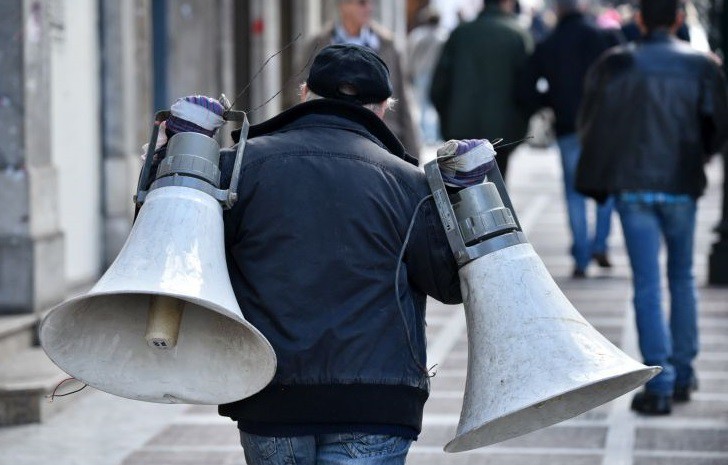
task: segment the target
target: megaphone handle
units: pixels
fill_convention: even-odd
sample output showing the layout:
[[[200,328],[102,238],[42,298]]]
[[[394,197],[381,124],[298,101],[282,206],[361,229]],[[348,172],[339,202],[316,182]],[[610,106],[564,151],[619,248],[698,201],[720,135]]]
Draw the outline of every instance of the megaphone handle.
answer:
[[[228,109],[223,114],[223,119],[226,121],[244,122],[247,118],[247,114],[243,111],[234,110]]]
[[[235,161],[232,173],[231,180],[228,190],[228,200],[225,207],[230,208],[237,200],[237,192],[242,164],[243,155],[249,132],[250,124],[245,113],[243,113],[242,125],[239,138]]]
[[[457,263],[461,266],[465,264],[469,259],[466,245],[458,227],[457,219],[448,196],[447,192],[437,160],[433,160],[425,165],[425,173],[435,204],[437,210],[445,231],[450,246]]]
[[[155,117],[149,144],[148,144],[145,162],[140,173],[138,181],[137,191],[134,197],[134,202],[138,204],[142,203],[150,182],[149,181],[158,136],[160,124],[167,119],[168,119],[171,113],[168,111],[160,111],[155,114]]]

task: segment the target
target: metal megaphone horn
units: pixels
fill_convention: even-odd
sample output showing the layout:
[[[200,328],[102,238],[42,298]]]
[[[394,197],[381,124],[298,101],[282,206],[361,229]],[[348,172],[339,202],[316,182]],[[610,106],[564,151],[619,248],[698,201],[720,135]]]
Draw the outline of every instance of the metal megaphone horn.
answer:
[[[462,190],[452,195],[448,194],[436,159],[425,166],[425,171],[441,221],[458,264],[468,335],[468,366],[463,406],[456,435],[443,449],[448,452],[465,451],[507,440],[568,419],[616,398],[642,385],[661,371],[660,367],[648,367],[632,359],[611,343],[580,315],[558,287],[522,231],[497,166],[488,172],[486,182]]]
[[[40,325],[40,344],[53,362],[73,377],[100,390],[126,398],[162,403],[222,404],[248,397],[265,387],[274,376],[277,358],[265,337],[243,317],[232,288],[227,270],[224,246],[222,208],[231,206],[237,199],[237,188],[248,124],[244,113],[227,111],[226,119],[238,119],[244,123],[229,190],[220,190],[219,146],[214,139],[198,133],[180,133],[173,136],[151,186],[151,166],[160,122],[168,118],[169,112],[158,112],[135,199],[141,208],[126,243],[114,262],[92,289],[53,308]]]

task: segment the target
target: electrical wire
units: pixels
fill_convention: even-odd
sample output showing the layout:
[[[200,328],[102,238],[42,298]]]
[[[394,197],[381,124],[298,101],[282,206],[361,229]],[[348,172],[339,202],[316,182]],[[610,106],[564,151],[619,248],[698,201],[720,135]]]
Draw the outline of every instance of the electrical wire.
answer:
[[[500,145],[503,141],[502,137],[498,139],[492,144],[494,147],[499,146],[496,148],[502,148],[513,145],[519,144],[527,140],[533,139],[535,137],[532,135],[527,135],[527,136],[521,139]]]
[[[419,201],[415,209],[409,224],[398,258],[395,276],[395,291],[397,304],[404,328],[407,341],[412,359],[421,371],[429,378],[435,377],[436,372],[430,372],[437,366],[434,365],[428,369],[420,363],[416,356],[414,347],[411,340],[409,328],[401,301],[399,289],[399,277],[405,251],[409,241],[419,210],[424,203],[434,196],[430,194]]]
[[[67,378],[58,383],[50,395],[46,396],[46,398],[49,398],[49,402],[53,402],[56,397],[63,397],[77,393],[86,388],[89,385],[85,384],[82,387],[70,392],[62,394],[56,394],[57,390],[65,383],[69,381],[76,380],[72,376],[71,378]]]

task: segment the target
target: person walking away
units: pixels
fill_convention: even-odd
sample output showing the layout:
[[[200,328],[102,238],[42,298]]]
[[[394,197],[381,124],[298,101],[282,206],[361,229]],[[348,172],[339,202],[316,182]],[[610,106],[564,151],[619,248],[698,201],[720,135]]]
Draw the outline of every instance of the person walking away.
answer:
[[[326,46],[314,59],[302,91],[303,102],[250,129],[238,189],[239,201],[224,213],[225,244],[232,287],[244,315],[271,343],[279,360],[275,377],[265,389],[249,398],[219,406],[219,413],[237,422],[247,465],[318,464],[403,465],[411,443],[421,431],[423,408],[429,392],[429,375],[426,367],[425,306],[427,295],[451,305],[462,301],[456,265],[423,172],[383,121],[393,90],[387,65],[371,48],[347,44]],[[221,151],[222,186],[229,183],[235,152],[235,148]]]
[[[575,127],[578,108],[581,100],[584,79],[588,69],[606,49],[620,43],[618,32],[600,29],[584,12],[584,6],[580,0],[556,0],[558,21],[556,27],[546,39],[536,45],[533,55],[529,58],[527,72],[519,90],[521,102],[533,112],[546,106],[553,110],[555,120],[554,127],[562,164],[564,191],[572,242],[570,251],[574,261],[572,278],[585,278],[589,264],[593,259],[601,268],[608,268],[612,266],[608,256],[608,237],[610,232],[613,200],[608,199],[602,204],[596,206],[596,218],[594,230],[590,235],[586,198],[574,189],[574,177],[581,150]],[[538,92],[539,82],[547,84],[545,92]]]
[[[621,26],[622,32],[627,42],[639,41],[643,35],[643,31],[633,16]],[[676,37],[690,44],[691,40],[689,29],[684,19],[682,23],[675,33]],[[680,5],[680,10],[684,15],[685,9],[685,5],[681,0]]]
[[[637,20],[645,35],[641,42],[612,49],[600,58],[589,72],[578,120],[583,152],[577,170],[576,189],[600,201],[614,195],[632,271],[633,299],[640,349],[646,364],[663,366],[663,371],[647,383],[644,390],[635,395],[630,408],[642,414],[670,414],[673,402],[688,401],[697,384],[693,363],[698,352],[697,299],[693,263],[697,200],[703,193],[706,183],[703,165],[710,155],[720,150],[728,137],[728,102],[722,70],[713,59],[673,36],[683,20],[677,0],[642,0]],[[662,306],[660,256],[661,240],[666,246],[670,315],[667,321]]]
[[[409,33],[407,41],[407,50],[409,77],[409,81],[412,85],[414,92],[422,141],[427,144],[434,144],[441,140],[437,113],[429,97],[429,92],[432,80],[432,75],[443,45],[447,39],[447,31],[439,25],[440,21],[440,13],[433,7],[427,6],[418,13],[421,23]]]
[[[513,13],[514,0],[485,0],[483,10],[475,20],[461,24],[454,29],[444,46],[434,72],[430,96],[439,116],[441,133],[444,139],[503,139],[502,147],[495,146],[498,153],[496,159],[502,175],[506,177],[510,155],[525,136],[528,123],[526,112],[517,105],[515,95],[516,89],[515,84],[523,73],[527,59],[532,50],[532,39]]]
[[[320,33],[307,41],[297,53],[296,69],[302,69],[302,75],[307,75],[311,59],[324,47],[334,44],[353,44],[367,47],[375,51],[388,67],[393,88],[393,97],[397,102],[385,116],[385,123],[400,140],[409,154],[418,159],[420,148],[420,135],[413,117],[412,91],[406,79],[406,69],[403,61],[395,46],[392,33],[372,19],[374,4],[373,0],[336,0],[338,11],[338,19],[326,25]]]

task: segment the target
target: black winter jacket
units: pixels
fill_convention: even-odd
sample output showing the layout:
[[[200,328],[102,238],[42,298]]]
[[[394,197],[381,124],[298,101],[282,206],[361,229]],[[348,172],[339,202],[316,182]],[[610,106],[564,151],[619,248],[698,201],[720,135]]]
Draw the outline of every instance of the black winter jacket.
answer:
[[[444,45],[433,74],[430,97],[439,115],[442,135],[446,139],[487,138],[493,140],[501,137],[508,142],[521,140],[527,131],[528,118],[524,111],[516,105],[516,86],[533,46],[531,37],[518,23],[516,17],[489,5],[473,21],[461,24],[452,33]]]
[[[725,82],[719,67],[710,57],[693,49],[690,45],[659,31],[650,35],[640,42],[610,50],[590,69],[578,122],[583,149],[577,171],[576,185],[577,191],[601,201],[610,194],[625,191],[652,191],[691,195],[696,198],[702,194],[706,184],[703,166],[708,156],[721,148],[728,136],[728,105]]]
[[[279,360],[273,383],[254,396],[219,408],[221,414],[237,420],[240,428],[253,434],[280,435],[352,430],[352,425],[387,425],[419,432],[429,384],[425,371],[425,302],[427,294],[446,303],[461,303],[457,268],[432,199],[423,203],[417,215],[405,252],[399,278],[400,301],[405,315],[401,315],[395,299],[395,273],[407,230],[418,203],[430,193],[424,174],[405,154],[403,147],[379,118],[361,106],[325,99],[303,103],[258,126],[252,126],[244,153],[238,203],[224,215],[229,274],[244,316],[270,340]],[[222,151],[222,171],[228,171],[235,151]]]
[[[519,97],[523,104],[532,112],[542,107],[549,107],[553,109],[555,117],[555,131],[558,136],[574,133],[577,113],[581,98],[584,79],[589,68],[606,49],[620,44],[621,34],[618,32],[599,29],[590,18],[575,12],[566,15],[560,19],[556,27],[544,40],[537,44],[535,51],[529,59],[527,69],[520,86]],[[548,82],[548,91],[542,94],[536,91],[537,82],[542,78]]]

